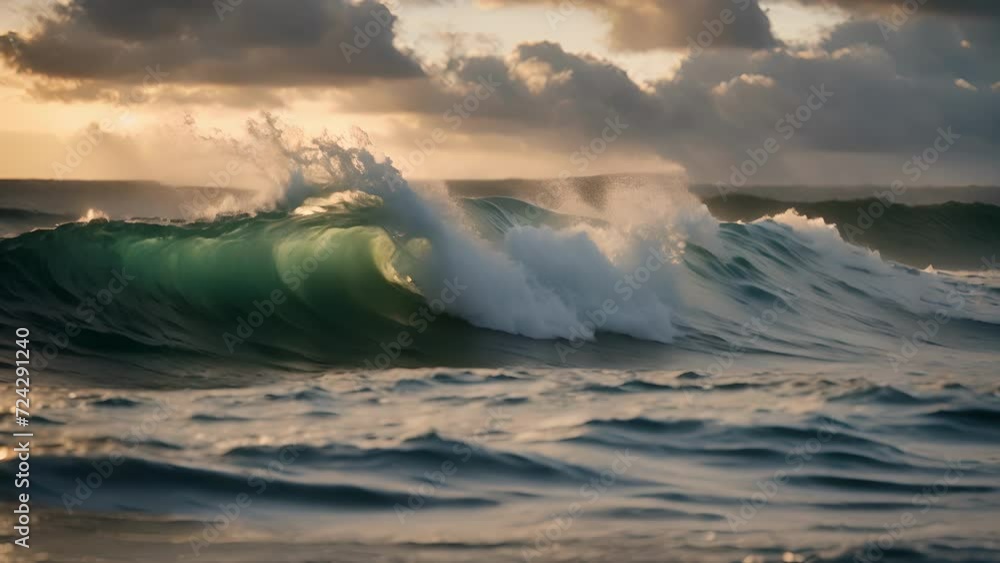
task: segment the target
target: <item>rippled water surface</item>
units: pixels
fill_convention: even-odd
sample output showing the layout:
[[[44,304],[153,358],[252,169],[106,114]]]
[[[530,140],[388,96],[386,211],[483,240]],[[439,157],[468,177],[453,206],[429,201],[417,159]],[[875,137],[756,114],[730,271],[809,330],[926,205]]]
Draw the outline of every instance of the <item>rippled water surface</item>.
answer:
[[[336,372],[257,387],[195,391],[49,390],[42,398],[33,474],[39,500],[50,506],[37,532],[39,546],[56,560],[85,560],[94,552],[112,561],[167,560],[203,553],[203,560],[316,560],[336,554],[336,561],[384,556],[392,560],[601,560],[619,555],[627,560],[656,561],[852,560],[891,526],[898,531],[886,560],[989,560],[998,557],[995,517],[1000,509],[1000,396],[989,357],[969,358],[964,370],[931,379],[916,372],[883,380],[859,366],[802,365],[791,371],[706,375],[695,372],[592,370],[397,370],[376,373]],[[192,538],[214,538],[201,521],[228,522],[217,540],[192,548]],[[231,511],[238,498],[246,502],[237,515]],[[67,503],[81,520],[57,508]]]

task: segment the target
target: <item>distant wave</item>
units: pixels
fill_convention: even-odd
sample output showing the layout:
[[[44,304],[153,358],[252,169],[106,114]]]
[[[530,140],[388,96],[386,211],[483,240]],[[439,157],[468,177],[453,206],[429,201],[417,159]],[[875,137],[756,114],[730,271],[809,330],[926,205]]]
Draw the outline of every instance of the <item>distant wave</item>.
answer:
[[[48,220],[57,219],[64,219],[70,217],[67,215],[62,215],[49,213],[35,210],[14,208],[0,208],[0,220],[15,220],[44,219]]]
[[[36,228],[50,228],[62,223],[74,220],[73,216],[27,209],[0,207],[0,237],[11,237]]]
[[[719,197],[706,199],[706,203],[714,216],[727,221],[751,221],[792,209],[809,218],[821,218],[836,225],[844,239],[877,250],[886,258],[923,268],[929,266],[946,269],[977,270],[984,266],[983,259],[995,256],[1000,245],[1000,207],[983,203],[947,203],[915,206],[900,204],[887,205],[874,198],[848,201],[796,202],[780,201],[745,195],[730,195],[724,200]]]

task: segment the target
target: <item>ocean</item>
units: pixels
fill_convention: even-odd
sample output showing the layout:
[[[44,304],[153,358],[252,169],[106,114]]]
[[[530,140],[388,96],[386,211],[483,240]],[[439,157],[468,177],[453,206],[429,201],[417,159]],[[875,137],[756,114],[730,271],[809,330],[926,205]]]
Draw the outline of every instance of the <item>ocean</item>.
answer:
[[[20,432],[14,412],[17,350],[30,348],[30,490],[13,488],[20,470],[15,444],[0,449],[2,514],[17,516],[21,493],[30,492],[30,551],[15,546],[16,524],[4,526],[3,560],[76,562],[383,561],[1000,562],[1000,269],[1000,190],[854,188],[751,188],[723,197],[712,188],[656,176],[614,176],[556,181],[403,182],[391,168],[366,161],[338,182],[320,184],[295,176],[278,195],[133,182],[0,181],[0,312],[5,434]]]

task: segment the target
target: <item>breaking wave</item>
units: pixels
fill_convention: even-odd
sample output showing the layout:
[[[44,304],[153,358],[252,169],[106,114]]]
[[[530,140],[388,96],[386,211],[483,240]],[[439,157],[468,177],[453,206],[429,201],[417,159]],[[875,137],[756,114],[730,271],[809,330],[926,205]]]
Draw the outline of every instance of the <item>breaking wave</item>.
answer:
[[[0,318],[27,320],[51,334],[56,345],[86,355],[112,345],[120,350],[179,352],[213,356],[249,352],[354,365],[404,332],[467,337],[471,326],[482,340],[508,335],[537,341],[562,341],[573,347],[611,335],[684,348],[756,352],[829,358],[878,347],[921,318],[944,311],[950,318],[995,327],[1000,315],[997,278],[988,271],[963,276],[919,270],[882,259],[879,253],[847,243],[832,223],[787,211],[747,223],[719,221],[695,198],[650,187],[613,193],[601,210],[569,202],[556,211],[508,197],[450,199],[441,193],[411,188],[389,161],[376,159],[368,150],[319,141],[282,148],[295,165],[284,188],[268,205],[193,222],[107,220],[96,210],[84,219],[0,240]],[[423,344],[401,344],[400,351],[419,358]],[[71,329],[81,335],[61,344],[56,336]]]

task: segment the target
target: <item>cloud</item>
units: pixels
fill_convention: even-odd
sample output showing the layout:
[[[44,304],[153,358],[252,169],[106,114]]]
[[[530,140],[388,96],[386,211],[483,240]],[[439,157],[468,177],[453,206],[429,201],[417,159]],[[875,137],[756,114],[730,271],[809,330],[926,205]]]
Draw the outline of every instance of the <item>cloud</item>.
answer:
[[[960,78],[961,79],[956,79],[955,83],[956,87],[972,91],[978,91],[978,88],[974,85],[965,80]]]
[[[571,19],[578,6],[605,14],[611,26],[609,39],[612,48],[624,51],[643,51],[655,49],[686,49],[692,42],[699,43],[699,34],[706,39],[700,46],[759,49],[776,46],[778,42],[772,33],[769,19],[756,0],[493,0],[492,4],[548,5],[547,16],[552,26],[558,26]]]
[[[16,72],[40,79],[39,89],[47,89],[47,82],[74,81],[90,85],[117,86],[148,83],[149,68],[161,69],[163,81],[173,85],[272,87],[344,86],[375,79],[405,78],[423,75],[419,64],[410,55],[393,46],[396,16],[384,5],[374,0],[302,0],[292,3],[270,0],[209,2],[198,0],[72,0],[65,4],[57,4],[49,14],[39,16],[33,29],[26,32],[12,31],[0,37],[0,55]]]
[[[610,118],[624,124],[622,135],[601,161],[623,155],[682,164],[696,181],[719,181],[768,138],[778,136],[777,125],[809,100],[816,88],[825,87],[835,95],[788,139],[753,182],[863,183],[895,180],[902,162],[928,147],[940,128],[951,128],[963,138],[926,179],[963,183],[1000,181],[994,162],[1000,143],[1000,69],[1000,19],[958,16],[965,13],[927,2],[926,9],[888,33],[867,10],[884,2],[838,2],[859,11],[857,16],[834,27],[809,50],[776,42],[757,3],[746,0],[673,1],[633,0],[580,0],[579,6],[609,13],[613,39],[627,20],[644,15],[620,49],[682,47],[725,8],[745,5],[750,24],[733,21],[710,47],[685,57],[671,78],[639,85],[623,68],[595,56],[568,52],[559,44],[546,41],[521,44],[505,55],[468,55],[456,50],[442,65],[421,67],[406,53],[394,48],[391,21],[348,66],[339,48],[370,21],[375,1],[307,0],[290,5],[271,0],[245,1],[221,20],[208,4],[193,0],[145,0],[141,11],[123,0],[72,0],[25,35],[9,34],[0,52],[23,75],[36,77],[35,90],[67,98],[98,95],[103,87],[141,84],[145,66],[159,64],[169,75],[170,97],[198,104],[208,103],[214,89],[228,91],[227,105],[248,105],[260,95],[277,104],[286,88],[333,86],[309,91],[329,98],[339,111],[383,115],[398,124],[394,133],[426,140],[439,127],[451,141],[434,158],[472,147],[498,147],[498,161],[524,153],[568,156],[602,135]],[[486,99],[471,98],[485,79],[496,91]],[[376,79],[397,79],[391,88]],[[472,111],[455,110],[474,101]],[[509,4],[536,0],[499,0]],[[664,25],[654,34],[654,21]]]
[[[847,21],[832,32],[827,40],[808,52],[782,46],[767,50],[707,50],[699,56],[685,58],[674,77],[651,84],[637,85],[622,68],[593,56],[570,53],[554,42],[522,44],[507,56],[456,57],[449,63],[448,72],[456,81],[456,87],[429,88],[418,94],[382,92],[381,105],[424,115],[424,128],[444,126],[440,113],[487,75],[499,84],[495,95],[462,122],[462,134],[483,137],[512,135],[523,142],[568,154],[600,135],[610,116],[629,125],[612,150],[657,156],[682,164],[696,181],[725,181],[731,165],[738,165],[768,137],[780,138],[782,148],[752,180],[756,182],[863,183],[896,180],[902,162],[927,148],[941,128],[952,128],[962,140],[923,180],[964,183],[1000,181],[992,161],[1000,144],[1000,99],[991,88],[1000,77],[986,57],[990,23],[946,19],[917,21],[903,27],[888,43],[870,20]],[[835,94],[787,139],[777,130],[780,121],[797,112],[821,86]],[[974,36],[973,49],[964,49],[957,37]],[[960,53],[963,58],[939,60]],[[943,45],[954,44],[955,54]]]
[[[1000,74],[996,62],[1000,57],[1000,19],[958,18],[943,18],[931,16],[913,17],[895,30],[883,27],[874,19],[858,19],[846,22],[832,31],[822,46],[831,51],[863,44],[876,46],[890,54],[902,76],[950,79],[962,78],[974,84],[984,85],[1000,79]]]

